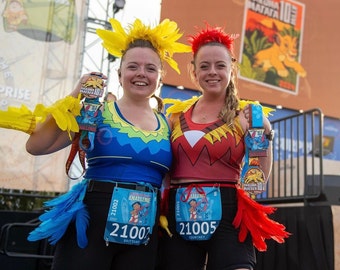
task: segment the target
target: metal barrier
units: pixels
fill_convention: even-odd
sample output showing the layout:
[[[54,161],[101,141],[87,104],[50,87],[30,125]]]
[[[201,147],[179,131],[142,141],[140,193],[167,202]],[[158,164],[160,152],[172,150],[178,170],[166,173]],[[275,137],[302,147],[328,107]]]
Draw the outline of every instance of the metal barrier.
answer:
[[[38,219],[35,219],[24,223],[8,223],[2,226],[0,234],[0,252],[10,257],[32,258],[39,259],[53,259],[54,248],[48,244],[47,240],[38,241],[33,243],[25,241],[29,231],[31,231],[41,223]]]
[[[0,253],[1,269],[13,269],[12,266],[15,265],[14,269],[41,270],[50,269],[54,253],[55,247],[50,245],[46,239],[33,242],[28,241],[27,237],[29,233],[40,224],[38,217],[43,211],[43,202],[56,196],[56,194],[46,194],[35,192],[0,189],[0,202],[1,200],[0,211]]]
[[[276,120],[271,122],[272,126],[275,131],[275,137],[273,141],[273,164],[271,174],[268,182],[266,191],[262,194],[257,196],[257,201],[265,203],[283,203],[302,202],[306,204],[312,201],[322,200],[324,184],[323,163],[323,146],[322,142],[323,134],[323,113],[318,109],[314,109]]]

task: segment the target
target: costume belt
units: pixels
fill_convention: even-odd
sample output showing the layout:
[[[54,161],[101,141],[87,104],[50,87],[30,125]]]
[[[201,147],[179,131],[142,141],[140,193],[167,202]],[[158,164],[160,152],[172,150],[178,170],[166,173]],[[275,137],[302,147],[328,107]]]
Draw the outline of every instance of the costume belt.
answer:
[[[174,184],[170,185],[170,189],[175,189],[183,187],[186,187],[194,185],[200,187],[222,187],[220,188],[226,187],[231,188],[235,188],[238,183],[236,182],[229,182],[225,183],[217,182],[212,183],[200,182],[192,182],[188,183]]]
[[[147,185],[135,183],[119,182],[114,181],[107,182],[109,181],[102,181],[90,180],[88,184],[87,191],[88,192],[97,192],[108,193],[112,193],[115,187],[118,187],[133,190],[142,191],[147,192],[156,191],[159,189],[155,187],[154,187],[149,184]]]

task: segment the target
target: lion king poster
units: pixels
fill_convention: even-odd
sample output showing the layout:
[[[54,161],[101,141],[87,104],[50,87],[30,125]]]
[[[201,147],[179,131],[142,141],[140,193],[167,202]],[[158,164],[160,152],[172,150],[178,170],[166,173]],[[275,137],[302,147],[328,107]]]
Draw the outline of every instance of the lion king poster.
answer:
[[[248,0],[245,6],[243,28],[240,54],[240,77],[246,80],[277,90],[287,92],[294,95],[298,95],[299,81],[299,77],[307,77],[307,72],[301,64],[303,28],[305,6],[295,1],[287,0]]]

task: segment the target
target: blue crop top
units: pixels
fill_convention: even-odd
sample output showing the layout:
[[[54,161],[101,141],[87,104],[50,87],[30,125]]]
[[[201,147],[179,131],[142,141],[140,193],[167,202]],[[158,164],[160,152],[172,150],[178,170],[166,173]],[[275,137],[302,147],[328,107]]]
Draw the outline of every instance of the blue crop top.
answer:
[[[163,114],[154,112],[158,122],[158,128],[154,131],[146,131],[136,127],[123,118],[115,102],[105,103],[103,113],[103,121],[99,123],[95,136],[93,150],[87,152],[87,168],[85,178],[97,180],[111,180],[123,182],[143,182],[152,184],[153,186],[160,187],[164,176],[168,171],[172,161],[172,156],[169,138],[170,134],[170,130],[167,122]]]

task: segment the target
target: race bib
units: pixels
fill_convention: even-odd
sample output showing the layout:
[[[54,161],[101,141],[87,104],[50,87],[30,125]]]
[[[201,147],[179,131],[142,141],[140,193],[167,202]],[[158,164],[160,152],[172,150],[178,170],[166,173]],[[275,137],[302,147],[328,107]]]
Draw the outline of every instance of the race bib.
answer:
[[[190,185],[189,187],[177,189],[176,198],[176,206],[175,210],[176,216],[176,230],[184,239],[193,241],[201,241],[210,239],[217,228],[220,222],[222,216],[220,188],[218,187],[201,187],[194,185]]]
[[[157,202],[157,192],[147,192],[116,187],[115,187],[112,195],[110,207],[106,224],[104,236],[104,240],[107,242],[111,242],[132,245],[136,245],[147,244],[152,233],[153,227],[155,223]]]

